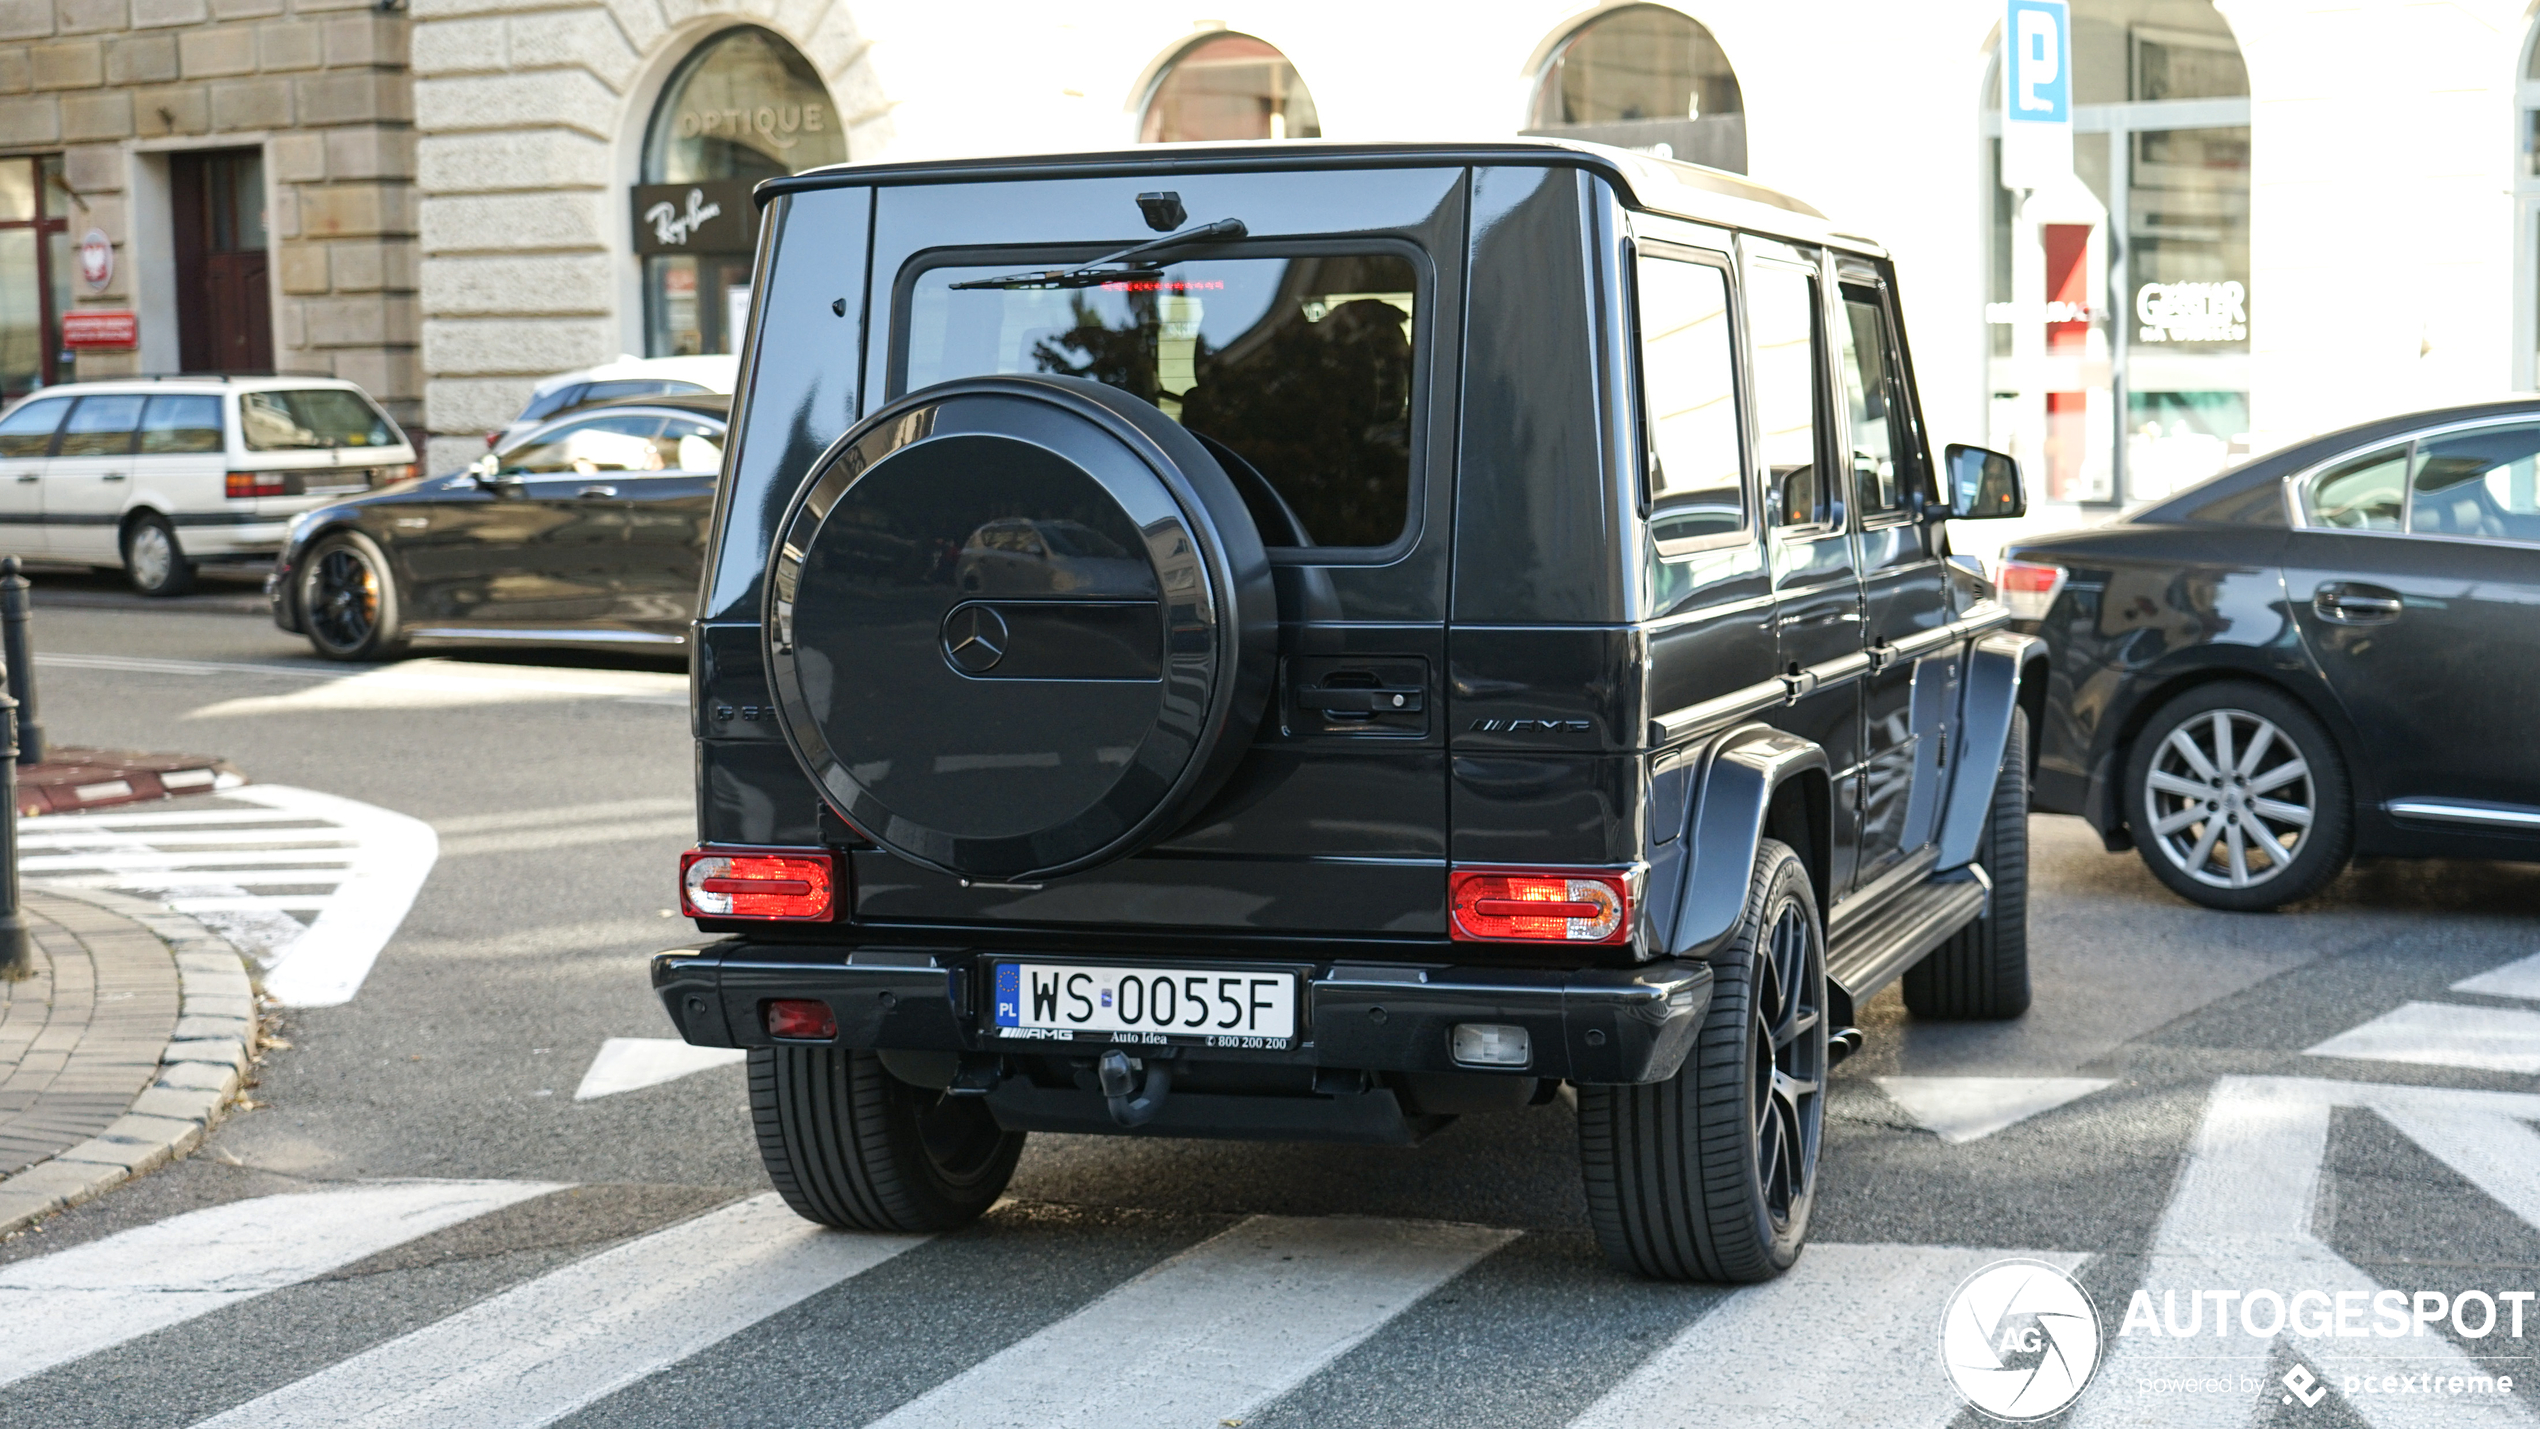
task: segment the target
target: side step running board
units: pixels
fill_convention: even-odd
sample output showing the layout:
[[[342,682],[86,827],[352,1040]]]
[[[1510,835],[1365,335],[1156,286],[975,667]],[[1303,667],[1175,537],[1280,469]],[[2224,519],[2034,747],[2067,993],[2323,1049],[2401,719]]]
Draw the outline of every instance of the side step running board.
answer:
[[[1913,887],[1870,916],[1848,924],[1830,942],[1828,977],[1850,995],[1857,1008],[1985,910],[1990,885],[1980,868],[1972,865]]]

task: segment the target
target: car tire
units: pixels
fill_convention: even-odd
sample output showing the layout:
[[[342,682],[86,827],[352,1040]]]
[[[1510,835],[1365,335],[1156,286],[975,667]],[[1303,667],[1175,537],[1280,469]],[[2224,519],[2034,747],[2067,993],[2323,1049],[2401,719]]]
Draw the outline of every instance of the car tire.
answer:
[[[2251,682],[2231,681],[2196,686],[2160,706],[2134,740],[2126,762],[2122,794],[2137,853],[2155,877],[2187,900],[2225,911],[2265,911],[2309,897],[2324,887],[2346,866],[2352,845],[2351,788],[2339,749],[2326,727],[2301,703],[2277,689]],[[2230,770],[2217,767],[2216,755],[2227,738]]]
[[[126,525],[122,540],[123,572],[135,590],[148,597],[174,597],[186,593],[193,585],[197,567],[186,556],[172,522],[159,512],[145,512]]]
[[[2028,880],[2029,726],[2025,711],[2015,710],[1976,859],[1991,881],[1985,912],[1908,970],[1902,980],[1901,995],[1909,1011],[1920,1018],[1957,1020],[2005,1020],[2023,1015],[2031,1004],[2027,927]]]
[[[958,1228],[977,1219],[1004,1193],[1026,1137],[997,1126],[982,1098],[957,1096],[897,1080],[872,1052],[830,1047],[784,1046],[750,1050],[748,1059],[750,1102],[762,1158],[776,1190],[799,1216],[830,1227],[875,1232],[934,1232]]]
[[[1727,946],[1713,958],[1712,998],[1694,1047],[1674,1078],[1647,1085],[1582,1085],[1577,1089],[1580,1153],[1591,1220],[1603,1251],[1618,1268],[1659,1280],[1751,1283],[1773,1279],[1794,1263],[1805,1241],[1816,1188],[1828,1046],[1825,938],[1809,875],[1795,852],[1776,840],[1763,841],[1751,878],[1746,909]]]
[[[325,537],[311,549],[295,575],[302,627],[315,652],[329,660],[369,662],[392,658],[402,652],[402,602],[391,567],[378,547],[363,534],[347,531]]]

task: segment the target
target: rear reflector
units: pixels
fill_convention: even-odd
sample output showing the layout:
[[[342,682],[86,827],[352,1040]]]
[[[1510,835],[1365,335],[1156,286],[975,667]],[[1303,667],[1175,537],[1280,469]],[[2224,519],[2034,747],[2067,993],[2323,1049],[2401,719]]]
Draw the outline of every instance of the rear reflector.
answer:
[[[2014,619],[2033,621],[2043,620],[2066,582],[2068,573],[2064,568],[2050,564],[2005,560],[2001,565],[1997,583],[2002,601]]]
[[[749,851],[700,848],[682,854],[681,876],[683,912],[692,917],[828,921],[834,916],[832,861],[826,851]]]
[[[226,474],[225,493],[228,498],[238,499],[277,496],[294,494],[288,474],[277,472],[245,472],[233,471]]]
[[[765,1009],[765,1022],[769,1035],[777,1038],[830,1040],[837,1036],[837,1027],[833,1012],[824,1001],[799,999],[783,999],[767,1002]]]
[[[1629,884],[1625,874],[1566,871],[1457,870],[1450,877],[1451,936],[1460,941],[1551,941],[1575,943],[1615,943],[1629,937]]]

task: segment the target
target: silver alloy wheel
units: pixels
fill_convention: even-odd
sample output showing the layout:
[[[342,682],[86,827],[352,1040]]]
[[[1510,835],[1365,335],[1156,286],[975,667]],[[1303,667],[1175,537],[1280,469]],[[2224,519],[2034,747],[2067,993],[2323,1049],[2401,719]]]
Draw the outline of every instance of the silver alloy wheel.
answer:
[[[2201,883],[2220,888],[2248,888],[2268,882],[2290,867],[2309,837],[2317,812],[2317,789],[2302,751],[2274,722],[2247,710],[2226,708],[2200,712],[2170,732],[2157,749],[2146,775],[2145,805],[2153,820],[2148,833],[2173,865]]]
[[[176,555],[168,533],[154,522],[146,521],[134,528],[129,540],[127,557],[131,575],[136,585],[145,590],[155,590],[166,583],[175,565]]]

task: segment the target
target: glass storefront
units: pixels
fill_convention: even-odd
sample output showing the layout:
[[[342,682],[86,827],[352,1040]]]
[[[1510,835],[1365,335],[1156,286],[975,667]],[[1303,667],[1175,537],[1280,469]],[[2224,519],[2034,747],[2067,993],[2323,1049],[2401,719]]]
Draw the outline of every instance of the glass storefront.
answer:
[[[0,157],[0,401],[12,400],[34,389],[72,377],[72,357],[61,345],[60,317],[71,305],[70,277],[75,267],[67,221],[71,205],[59,155]]]
[[[1173,59],[1148,100],[1140,127],[1140,142],[1230,141],[1320,138],[1321,132],[1312,96],[1291,62],[1276,48],[1249,35],[1225,34],[1200,42]]]
[[[2214,473],[2249,453],[2250,139],[2247,72],[2228,27],[2205,0],[2079,0],[2073,7],[2073,177],[2063,185],[2010,192],[1999,185],[2000,140],[1990,143],[1995,170],[1990,294],[1992,443],[2030,466],[2045,501],[2130,504],[2160,497]],[[2000,132],[1998,65],[1986,117],[1990,133]]]
[[[1571,33],[1554,52],[1539,77],[1525,133],[1604,143],[1744,174],[1747,166],[1746,130],[1739,82],[1725,54],[1707,29],[1674,9],[1637,4],[1608,11]]]
[[[740,26],[705,40],[671,78],[653,112],[644,150],[642,181],[631,196],[634,249],[643,264],[647,356],[735,352],[746,321],[756,214],[748,193],[758,181],[848,159],[843,123],[811,64],[781,38],[761,28]]]

